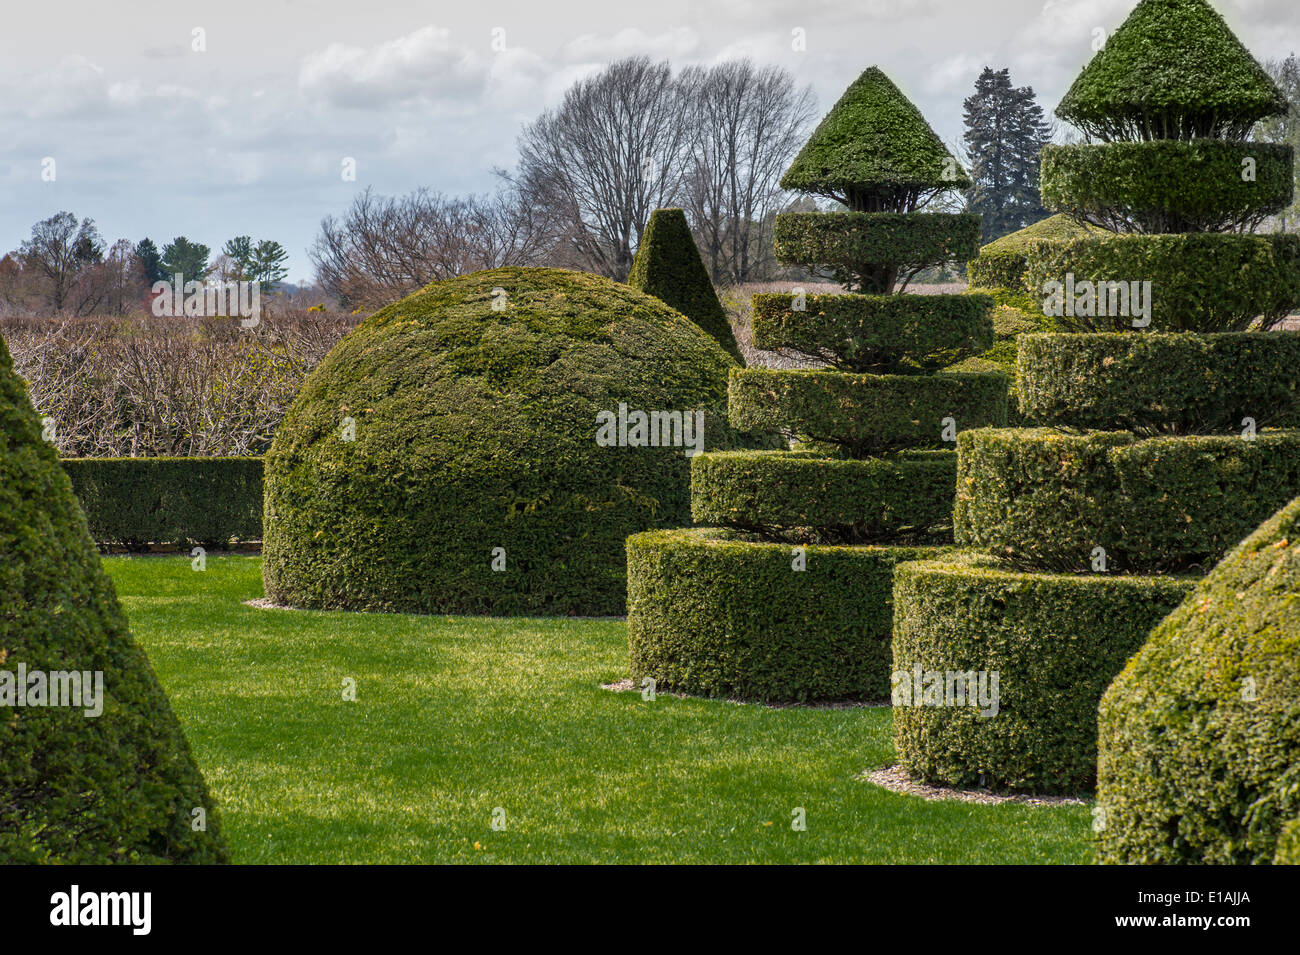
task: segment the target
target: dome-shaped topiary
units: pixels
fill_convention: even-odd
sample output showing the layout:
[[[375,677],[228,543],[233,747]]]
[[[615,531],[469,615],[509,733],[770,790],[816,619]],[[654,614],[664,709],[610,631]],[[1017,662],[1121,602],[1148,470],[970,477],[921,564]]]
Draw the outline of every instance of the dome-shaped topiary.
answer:
[[[736,365],[707,333],[659,300],[602,277],[555,269],[503,268],[438,282],[374,314],[338,344],[306,381],[265,458],[264,577],[268,597],[295,606],[428,612],[622,614],[625,598],[625,537],[637,531],[689,521],[689,451],[729,445],[725,411],[727,373]],[[702,416],[708,435],[700,444],[694,411]]]
[[[1257,119],[1287,111],[1287,99],[1206,0],[1142,0],[1079,75],[1056,109],[1056,115],[1105,141],[1210,138],[1244,139]]]
[[[744,362],[727,317],[693,239],[683,209],[669,208],[653,210],[643,234],[628,278],[629,285],[655,297],[682,313],[714,338],[736,361]]]
[[[219,819],[179,725],[143,651],[133,641],[111,584],[101,567],[81,511],[52,444],[42,439],[42,426],[13,367],[7,348],[0,340],[0,864],[31,863],[88,864],[135,862],[215,863],[229,861]],[[195,809],[202,809],[206,827],[194,829]]]
[[[968,188],[972,183],[917,108],[878,67],[864,70],[821,122],[781,179],[781,188],[834,198],[855,211],[911,211],[938,191]]]
[[[1300,499],[1294,500],[1247,538],[1159,626],[1110,686],[1101,702],[1099,723],[1098,806],[1102,809],[1098,849],[1099,861],[1114,863],[1245,864],[1273,861],[1283,827],[1300,813]]]

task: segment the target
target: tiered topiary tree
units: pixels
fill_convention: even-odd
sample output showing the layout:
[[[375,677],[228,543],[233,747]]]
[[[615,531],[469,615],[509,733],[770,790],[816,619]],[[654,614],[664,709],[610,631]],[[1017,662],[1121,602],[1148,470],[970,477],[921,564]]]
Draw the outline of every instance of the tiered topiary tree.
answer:
[[[215,863],[229,861],[220,820],[181,729],[143,651],[134,642],[53,445],[42,438],[42,426],[0,340],[0,864]]]
[[[692,236],[683,210],[675,208],[653,210],[642,236],[628,279],[629,285],[657,298],[683,314],[715,339],[733,357],[743,365],[744,361],[725,311],[718,298],[711,279]]]
[[[1159,627],[1104,694],[1099,718],[1098,853],[1101,862],[1139,864],[1254,864],[1298,860],[1295,832],[1283,841],[1284,828],[1300,814],[1300,501],[1298,497],[1237,547]]]
[[[980,233],[978,216],[921,212],[926,201],[968,181],[918,111],[877,68],[864,71],[819,126],[783,178],[782,186],[841,201],[849,211],[783,214],[774,226],[777,255],[784,262],[831,270],[853,294],[776,294],[755,296],[754,328],[757,347],[788,352],[827,363],[826,370],[784,371],[754,368],[732,371],[729,392],[730,423],[740,430],[780,430],[800,441],[797,451],[706,452],[692,461],[692,511],[695,521],[713,527],[639,534],[628,539],[630,667],[635,680],[651,677],[663,689],[775,701],[887,697],[893,568],[901,561],[939,555],[949,541],[956,461],[945,445],[958,428],[1004,423],[1008,380],[1003,374],[935,374],[937,369],[988,347],[993,337],[987,297],[899,295],[911,276],[926,267],[975,253]]]
[[[932,781],[1042,792],[1086,791],[1095,783],[1097,705],[1106,687],[1161,619],[1181,602],[1200,574],[1300,489],[1300,432],[1265,427],[1294,424],[1300,395],[1300,340],[1293,332],[1226,332],[1300,299],[1281,277],[1287,273],[1269,240],[1245,234],[1103,234],[1030,248],[1030,282],[1060,284],[1044,289],[1045,306],[1069,298],[1078,327],[1125,327],[1106,333],[1025,335],[1019,339],[1018,383],[1021,411],[1042,428],[968,431],[959,438],[955,540],[983,554],[911,565],[897,574],[894,655],[896,669],[939,673],[998,672],[1001,698],[995,717],[945,700],[895,708],[896,744],[906,770]],[[1119,141],[1050,149],[1043,162],[1044,201],[1109,226],[1156,228],[1244,225],[1286,198],[1270,173],[1244,186],[1238,158],[1290,165],[1290,155],[1236,140],[1277,103],[1261,71],[1204,0],[1143,0],[1071,89],[1058,112],[1092,134]],[[1119,305],[1145,279],[1154,283],[1150,311],[1097,317],[1098,301]]]

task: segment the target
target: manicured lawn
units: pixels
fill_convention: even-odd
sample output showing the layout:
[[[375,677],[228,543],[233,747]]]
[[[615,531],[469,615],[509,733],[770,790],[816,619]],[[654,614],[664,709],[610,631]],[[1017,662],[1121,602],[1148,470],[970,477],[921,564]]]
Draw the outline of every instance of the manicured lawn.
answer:
[[[623,621],[437,617],[262,610],[242,604],[262,594],[259,557],[209,557],[205,573],[191,570],[188,557],[106,558],[138,639],[166,688],[222,810],[235,860],[242,863],[481,862],[739,862],[1080,863],[1089,861],[1089,807],[936,803],[890,793],[854,778],[862,771],[892,762],[889,711],[880,707],[842,710],[776,709],[606,691],[600,685],[625,677],[626,635]],[[790,828],[794,808],[806,809],[807,831]],[[346,678],[356,680],[356,702],[342,699]],[[496,807],[505,809],[505,830],[491,828]]]

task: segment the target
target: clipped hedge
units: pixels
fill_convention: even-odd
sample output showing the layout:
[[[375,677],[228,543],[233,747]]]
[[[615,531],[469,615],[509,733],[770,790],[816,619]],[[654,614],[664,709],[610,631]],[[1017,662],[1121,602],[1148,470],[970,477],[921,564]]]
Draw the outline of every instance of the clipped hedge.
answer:
[[[841,370],[857,372],[934,371],[993,346],[993,326],[989,314],[994,299],[981,295],[798,295],[771,293],[753,296],[753,341],[759,349],[787,351],[804,357],[828,362]]]
[[[977,254],[980,240],[980,217],[976,215],[941,213],[806,212],[777,215],[774,228],[774,246],[777,259],[785,264],[812,268],[833,266],[837,281],[847,285],[860,285],[874,268],[910,269],[936,265],[955,259],[967,259]],[[888,293],[892,289],[863,287],[860,291]]]
[[[1045,146],[1041,157],[1041,198],[1046,207],[1116,231],[1155,233],[1215,232],[1253,224],[1290,205],[1294,190],[1294,156],[1291,146],[1258,142],[1236,142],[1198,139]],[[1243,179],[1246,161],[1254,162],[1253,179]]]
[[[653,296],[685,315],[710,335],[742,366],[744,361],[725,312],[702,260],[682,209],[666,208],[653,210],[642,236],[627,281],[628,285]]]
[[[1287,427],[1300,423],[1300,332],[1278,332],[1139,334],[1119,332],[1082,334],[1029,334],[1020,336],[1017,375],[1021,412],[1035,421],[1072,427],[1174,433],[1241,431],[1248,416],[1259,427]]]
[[[953,418],[958,429],[1003,425],[1006,421],[1008,378],[1000,373],[942,373],[934,375],[865,375],[828,371],[799,371],[743,368],[732,372],[729,390],[729,414],[732,426],[745,430],[782,429],[806,439],[842,445],[850,455],[858,457],[902,447],[943,448],[944,418]]]
[[[894,566],[902,561],[941,556],[949,548],[809,546],[803,549],[806,570],[794,570],[795,550],[790,544],[761,541],[740,533],[719,529],[649,531],[628,538],[628,626],[632,680],[639,686],[646,676],[655,679],[658,690],[713,697],[733,696],[768,702],[888,698]]]
[[[894,696],[894,738],[900,761],[910,774],[934,783],[1055,794],[1086,792],[1094,785],[1097,747],[1094,729],[1098,702],[1107,686],[1158,621],[1178,605],[1195,584],[1189,578],[1025,573],[999,568],[986,558],[963,556],[901,565],[896,573],[893,672],[900,677]],[[919,667],[923,689],[933,684],[936,673],[946,694],[949,674],[985,673],[985,706],[962,704],[954,696],[899,695],[900,686],[916,687]],[[997,673],[996,713],[992,713],[992,673]]]
[[[642,446],[649,436],[629,415],[701,411],[709,450],[733,446],[724,408],[727,371],[737,365],[705,331],[654,297],[599,276],[556,269],[502,268],[440,281],[377,312],[341,341],[308,377],[266,455],[263,564],[266,593],[277,602],[300,607],[455,613],[612,615],[625,607],[625,537],[640,530],[689,523],[689,461],[685,445]],[[622,405],[630,417],[622,440],[613,425]]]
[[[1049,429],[982,429],[959,434],[954,534],[957,544],[979,548],[1020,565],[1067,571],[1091,569],[1093,548],[1103,547],[1109,571],[1176,570],[1212,564],[1283,503],[1300,492],[1300,430],[1264,431],[1250,441],[1236,435],[1141,438],[1128,432],[1064,433]]]
[[[1057,214],[1041,220],[1022,229],[994,240],[981,247],[978,256],[967,263],[968,282],[971,289],[1010,290],[1018,292],[1025,288],[1028,246],[1033,240],[1058,241],[1080,238],[1097,231],[1095,227],[1079,222],[1067,215]],[[1035,302],[1031,307],[1038,308]]]
[[[1033,242],[1029,248],[1027,278],[1030,287],[1046,301],[1045,284],[1051,281],[1065,283],[1069,273],[1079,282],[1152,282],[1148,331],[1243,331],[1262,315],[1266,325],[1274,324],[1300,302],[1300,269],[1296,263],[1300,235],[1185,234],[1181,235],[1113,235],[1060,242]],[[1076,313],[1058,317],[1063,329],[1075,331],[1120,331],[1133,329],[1134,316],[1089,316]]]
[[[1235,549],[1155,631],[1106,691],[1099,710],[1098,804],[1104,824],[1098,835],[1097,856],[1101,862],[1151,864],[1263,864],[1295,851],[1294,834],[1283,844],[1283,828],[1300,814],[1300,501],[1298,497],[1269,519]]]
[[[815,529],[816,539],[857,543],[900,534],[927,535],[951,528],[957,454],[950,451],[904,452],[894,456],[859,460],[826,458],[816,453],[769,451],[710,452],[693,458],[691,468],[692,516],[697,524],[729,526],[774,533],[796,529]]]
[[[261,458],[196,458],[107,458],[65,459],[61,462],[87,518],[91,536],[100,546],[121,545],[136,548],[151,544],[200,545],[212,548],[228,546],[231,542],[256,542],[262,538],[263,463]]]
[[[220,863],[230,861],[218,812],[180,726],[142,648],[135,642],[53,445],[43,439],[41,424],[4,344],[0,340],[0,671],[5,674],[4,704],[0,709],[0,865],[101,865],[115,863]],[[45,675],[45,705],[35,705],[36,673]],[[192,828],[196,808],[206,814],[206,829]],[[18,692],[28,697],[28,705],[15,705]]]

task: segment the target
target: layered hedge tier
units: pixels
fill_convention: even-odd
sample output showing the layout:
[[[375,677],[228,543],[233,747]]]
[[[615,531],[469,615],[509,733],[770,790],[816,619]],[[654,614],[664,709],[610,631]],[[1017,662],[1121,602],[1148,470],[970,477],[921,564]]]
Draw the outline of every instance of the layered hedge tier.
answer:
[[[733,697],[770,702],[857,699],[880,700],[888,698],[894,566],[903,561],[941,557],[950,547],[797,546],[767,542],[731,531],[707,528],[646,532],[628,537],[628,628],[632,679],[639,685],[649,676],[660,690],[714,697]]]
[[[1033,241],[1060,241],[1081,238],[1098,231],[1096,227],[1078,221],[1066,215],[1058,214],[1041,220],[1022,229],[989,242],[981,248],[978,256],[967,263],[967,274],[970,288],[1004,289],[1018,291],[1024,290],[1028,247]]]
[[[840,445],[849,456],[859,457],[905,447],[936,448],[945,446],[945,431],[1006,424],[1008,377],[997,372],[944,373],[933,375],[876,375],[821,371],[745,369],[732,371],[729,386],[729,415],[732,426],[744,430],[781,430],[806,439]]]
[[[803,357],[827,362],[843,370],[862,372],[891,372],[905,369],[935,371],[993,346],[992,297],[984,295],[929,295],[919,296],[840,294],[833,295],[772,293],[753,296],[753,341],[759,349],[792,352]]]
[[[1154,632],[1106,691],[1099,708],[1098,858],[1103,862],[1130,864],[1267,864],[1274,858],[1284,826],[1300,813],[1300,566],[1300,501],[1298,497],[1243,541]]]
[[[1043,204],[1049,209],[1068,214],[1115,231],[1157,233],[1213,232],[1253,225],[1290,204],[1294,193],[1294,156],[1291,146],[1256,142],[1237,142],[1196,139],[1189,141],[1166,140],[1047,146],[1042,151],[1041,186]]]
[[[957,544],[978,548],[1022,566],[1065,571],[1087,571],[1104,555],[1106,571],[1150,572],[1210,566],[1268,516],[1300,492],[1300,430],[1266,431],[1251,439],[1235,436],[1140,437],[1127,432],[1066,433],[1040,429],[981,429],[959,435],[954,533]]]
[[[912,776],[936,783],[1052,794],[1087,792],[1095,783],[1097,704],[1106,688],[1158,622],[1184,599],[1196,579],[1158,576],[1066,575],[1016,572],[998,568],[985,558],[965,556],[902,565],[896,574],[893,688],[895,744],[902,764]]]
[[[917,537],[950,534],[957,455],[951,451],[904,452],[883,458],[834,459],[807,452],[754,451],[705,453],[691,459],[692,517],[698,525],[721,525],[797,536],[814,528],[818,539],[858,543],[904,534]]]
[[[1263,315],[1266,327],[1275,324],[1300,302],[1300,235],[1185,234],[1181,235],[1111,235],[1058,242],[1033,242],[1028,252],[1027,283],[1039,298],[1045,313],[1055,314],[1068,331],[1119,331],[1142,327],[1152,331],[1242,331]],[[1047,284],[1053,282],[1074,292],[1069,294]]]
[[[1242,432],[1252,419],[1256,428],[1293,426],[1300,422],[1300,333],[1290,332],[1134,334],[1122,333],[1020,335],[1017,366],[1020,410],[1030,420],[1045,424],[1097,429],[1169,433]]]
[[[907,267],[937,264],[954,259],[968,259],[978,254],[981,233],[979,215],[922,212],[900,213],[839,212],[832,213],[812,212],[808,213],[784,213],[777,216],[774,228],[774,245],[777,259],[786,264],[815,268],[823,266],[855,267],[864,263],[881,266]]]

